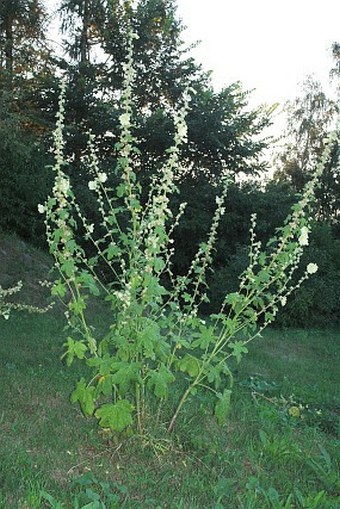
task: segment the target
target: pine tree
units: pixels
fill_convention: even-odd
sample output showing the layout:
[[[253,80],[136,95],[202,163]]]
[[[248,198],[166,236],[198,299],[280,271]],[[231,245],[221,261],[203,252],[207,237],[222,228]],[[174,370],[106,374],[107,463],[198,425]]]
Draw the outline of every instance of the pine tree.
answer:
[[[46,56],[47,49],[45,44],[44,31],[44,21],[46,14],[41,0],[2,0],[0,4],[0,78],[5,81],[10,88],[15,85],[14,81],[20,79],[29,77],[39,66]]]

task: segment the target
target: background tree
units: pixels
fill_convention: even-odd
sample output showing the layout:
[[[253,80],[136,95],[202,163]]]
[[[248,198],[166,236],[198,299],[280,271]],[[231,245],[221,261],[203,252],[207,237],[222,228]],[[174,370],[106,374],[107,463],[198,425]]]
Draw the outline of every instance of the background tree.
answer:
[[[325,167],[317,193],[316,214],[309,247],[305,255],[305,264],[315,259],[319,266],[318,277],[308,281],[304,287],[296,292],[279,318],[278,324],[304,326],[308,323],[315,325],[328,325],[337,323],[340,319],[340,264],[339,259],[340,221],[340,171],[339,160],[340,152],[339,145],[335,144],[329,161]],[[335,125],[336,118],[339,113],[338,107],[335,101],[326,96],[318,82],[310,78],[305,83],[302,97],[297,98],[288,108],[287,141],[277,160],[278,167],[274,177],[275,181],[289,184],[292,192],[300,191],[304,184],[311,178],[313,170],[324,148],[324,140],[327,134]],[[337,56],[338,47],[335,43],[333,47],[333,55]],[[336,77],[337,63],[336,59],[336,66],[330,73]]]
[[[324,149],[324,140],[327,134],[334,125],[335,119],[338,114],[338,108],[336,102],[326,96],[321,87],[320,83],[309,77],[304,84],[302,96],[297,98],[287,106],[288,120],[286,134],[287,141],[278,157],[277,163],[278,167],[273,178],[280,180],[286,180],[291,183],[294,190],[299,191],[310,178],[314,168]],[[337,222],[339,218],[340,194],[340,172],[338,164],[339,158],[339,147],[335,146],[332,157],[324,172],[321,182],[321,187],[318,193],[318,202],[319,214],[330,222]]]
[[[15,232],[21,237],[32,242],[38,242],[45,232],[41,219],[37,213],[37,204],[41,202],[49,191],[53,177],[46,169],[45,165],[52,162],[52,157],[46,153],[46,149],[40,136],[38,136],[35,130],[29,129],[24,124],[22,115],[16,111],[10,110],[8,101],[5,96],[1,94],[0,99],[0,187],[1,191],[0,210],[0,228],[6,231]]]
[[[44,20],[46,16],[46,12],[40,0],[2,0],[0,4],[0,79],[9,86],[13,86],[13,80],[21,80],[29,77],[30,73],[35,73],[39,67],[46,63],[46,47],[44,35]]]
[[[146,173],[151,172],[170,143],[171,135],[171,122],[166,117],[163,106],[165,102],[175,106],[186,88],[190,87],[196,91],[188,121],[189,127],[189,139],[188,150],[182,155],[188,169],[187,174],[196,174],[200,171],[206,175],[214,173],[218,177],[222,169],[235,173],[242,171],[253,173],[263,168],[258,157],[264,146],[263,142],[253,140],[268,122],[268,112],[258,110],[246,112],[247,94],[242,91],[240,84],[233,85],[218,93],[213,92],[208,75],[192,58],[186,56],[187,49],[183,49],[181,38],[183,27],[176,15],[176,3],[172,0],[140,0],[134,7],[118,0],[63,0],[60,10],[63,17],[62,30],[68,34],[68,52],[71,57],[68,70],[72,84],[68,107],[73,116],[67,120],[73,134],[73,143],[71,149],[75,154],[78,162],[85,147],[85,137],[80,134],[91,127],[99,137],[100,152],[107,158],[116,139],[117,131],[117,119],[120,113],[119,100],[122,84],[122,66],[125,60],[125,39],[127,16],[132,20],[133,29],[138,36],[135,46],[135,56],[137,72],[135,83],[135,113],[137,120],[136,137],[141,140],[141,151],[143,155],[143,167]],[[95,45],[101,60],[94,63],[87,48]]]
[[[265,167],[261,155],[265,142],[261,140],[261,132],[269,122],[269,112],[263,109],[249,111],[247,107],[248,95],[238,82],[217,93],[212,88],[209,76],[187,53],[182,44],[181,37],[183,27],[176,14],[176,3],[172,0],[142,0],[132,5],[118,0],[108,1],[63,0],[60,10],[62,17],[62,29],[68,37],[67,52],[69,59],[62,62],[70,81],[66,112],[68,151],[71,160],[70,169],[73,183],[83,196],[83,202],[90,216],[94,208],[87,188],[88,176],[82,162],[87,143],[89,129],[96,133],[98,154],[102,169],[110,175],[111,183],[115,185],[115,157],[114,146],[119,132],[118,121],[121,110],[119,102],[122,86],[122,67],[126,57],[125,37],[128,18],[138,38],[135,43],[135,56],[137,75],[134,84],[134,116],[136,123],[135,135],[139,142],[141,164],[138,177],[146,187],[151,177],[160,168],[173,134],[173,126],[163,105],[168,103],[170,109],[176,106],[185,89],[189,87],[195,91],[187,120],[189,141],[181,155],[183,172],[177,177],[183,196],[188,197],[189,209],[195,210],[199,226],[197,242],[203,237],[209,226],[210,216],[203,211],[211,212],[222,176],[228,173],[232,175],[260,173]],[[204,196],[211,198],[211,203],[203,204],[199,197]],[[188,253],[183,253],[182,260],[188,259]],[[95,47],[96,51],[88,50]]]
[[[43,106],[55,69],[53,59],[45,39],[44,32],[46,13],[40,0],[3,0],[0,4],[0,176],[1,200],[0,227],[17,233],[29,240],[39,237],[43,231],[41,220],[36,214],[37,200],[41,199],[47,191],[49,181],[45,166],[51,160],[45,141],[46,134],[51,131],[54,119],[50,123]]]
[[[98,37],[100,33],[100,27],[104,21],[105,17],[104,10],[104,0],[62,0],[59,9],[62,21],[61,28],[62,33],[69,35],[63,42],[64,46],[70,58],[75,61],[85,65],[91,62],[91,47],[98,45]]]
[[[340,43],[335,41],[332,45],[332,50],[333,64],[335,66],[331,69],[330,74],[330,78],[335,81],[336,81],[339,93],[340,87]]]

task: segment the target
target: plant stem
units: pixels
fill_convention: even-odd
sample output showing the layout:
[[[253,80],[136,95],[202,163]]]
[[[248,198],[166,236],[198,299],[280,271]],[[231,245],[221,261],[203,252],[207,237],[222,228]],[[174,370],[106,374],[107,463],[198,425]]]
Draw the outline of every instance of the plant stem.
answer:
[[[156,415],[156,426],[158,427],[160,419],[161,411],[164,399],[162,398],[161,398],[158,405]]]
[[[136,385],[136,400],[137,420],[137,425],[139,433],[142,435],[143,428],[142,424],[141,413],[141,402],[140,387],[138,383]]]
[[[173,416],[167,429],[167,433],[170,434],[173,430],[175,423],[180,412],[182,407],[187,399],[195,384],[196,380],[186,389],[179,403]]]

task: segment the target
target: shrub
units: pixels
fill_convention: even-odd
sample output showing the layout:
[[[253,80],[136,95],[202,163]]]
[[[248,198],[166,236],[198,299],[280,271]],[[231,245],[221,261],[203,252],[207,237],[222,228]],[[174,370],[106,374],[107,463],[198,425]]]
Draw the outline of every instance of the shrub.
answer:
[[[329,326],[340,322],[340,240],[335,238],[332,227],[326,224],[316,224],[312,232],[310,245],[304,256],[304,261],[307,263],[313,260],[318,260],[319,269],[317,278],[312,278],[296,292],[281,315],[278,320],[279,325],[305,327],[308,323],[308,326]]]
[[[124,69],[124,92],[120,100],[123,111],[120,117],[121,135],[117,145],[118,163],[115,170],[121,177],[118,187],[110,188],[110,175],[100,171],[95,150],[95,137],[89,133],[89,188],[96,198],[101,221],[97,224],[91,224],[78,204],[65,169],[63,132],[65,81],[62,85],[55,135],[55,181],[52,194],[38,210],[46,213],[47,237],[60,277],[53,286],[52,294],[66,300],[66,313],[70,334],[67,340],[65,356],[69,366],[75,358],[83,360],[94,372],[90,380],[80,379],[71,397],[73,402],[79,402],[85,415],[95,415],[102,427],[118,432],[126,430],[143,433],[150,423],[148,417],[156,404],[155,421],[171,432],[183,407],[189,399],[202,391],[212,393],[215,398],[214,413],[219,424],[224,423],[229,409],[233,380],[229,362],[233,357],[238,363],[247,352],[247,344],[259,335],[266,326],[273,322],[280,308],[286,304],[288,297],[319,268],[311,261],[295,284],[291,280],[299,266],[304,247],[308,244],[311,208],[318,179],[329,156],[335,136],[331,135],[327,141],[325,151],[312,179],[306,186],[298,203],[294,205],[284,224],[269,241],[264,249],[256,236],[256,216],[251,217],[248,267],[241,275],[238,291],[225,295],[219,312],[212,315],[206,321],[200,318],[200,308],[206,300],[206,275],[212,259],[218,226],[223,215],[229,180],[225,178],[222,193],[216,199],[216,207],[207,241],[201,243],[186,275],[174,276],[172,269],[173,247],[173,232],[185,210],[183,203],[175,215],[169,208],[170,198],[177,190],[174,174],[178,171],[180,150],[187,137],[185,118],[189,107],[189,89],[178,111],[167,110],[172,114],[175,128],[174,143],[167,151],[168,160],[153,182],[146,203],[142,204],[142,190],[138,178],[138,151],[135,147],[132,120],[133,46],[134,34],[130,33],[127,44],[127,59]],[[97,298],[110,307],[110,324],[104,334],[92,326],[88,297]],[[175,385],[180,394],[172,407],[169,395]],[[102,266],[111,271],[111,278],[103,277]],[[172,413],[167,417],[163,410],[166,401]],[[95,247],[95,256],[87,256],[89,246]]]

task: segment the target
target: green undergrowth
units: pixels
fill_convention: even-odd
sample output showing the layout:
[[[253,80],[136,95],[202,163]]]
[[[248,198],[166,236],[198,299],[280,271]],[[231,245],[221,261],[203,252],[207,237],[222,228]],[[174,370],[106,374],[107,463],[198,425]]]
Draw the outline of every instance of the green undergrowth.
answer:
[[[1,322],[0,347],[0,509],[49,508],[69,509],[160,508],[265,509],[276,508],[335,509],[340,507],[339,440],[340,399],[338,381],[340,377],[340,331],[268,331],[263,338],[253,344],[243,364],[234,368],[236,382],[228,424],[220,428],[212,416],[213,402],[204,394],[195,406],[189,404],[172,436],[119,437],[99,428],[93,418],[85,419],[78,408],[68,401],[76,379],[86,374],[79,364],[67,369],[60,360],[65,335],[62,318],[55,312],[42,315],[13,314],[11,320]],[[98,316],[98,324],[106,317]]]

